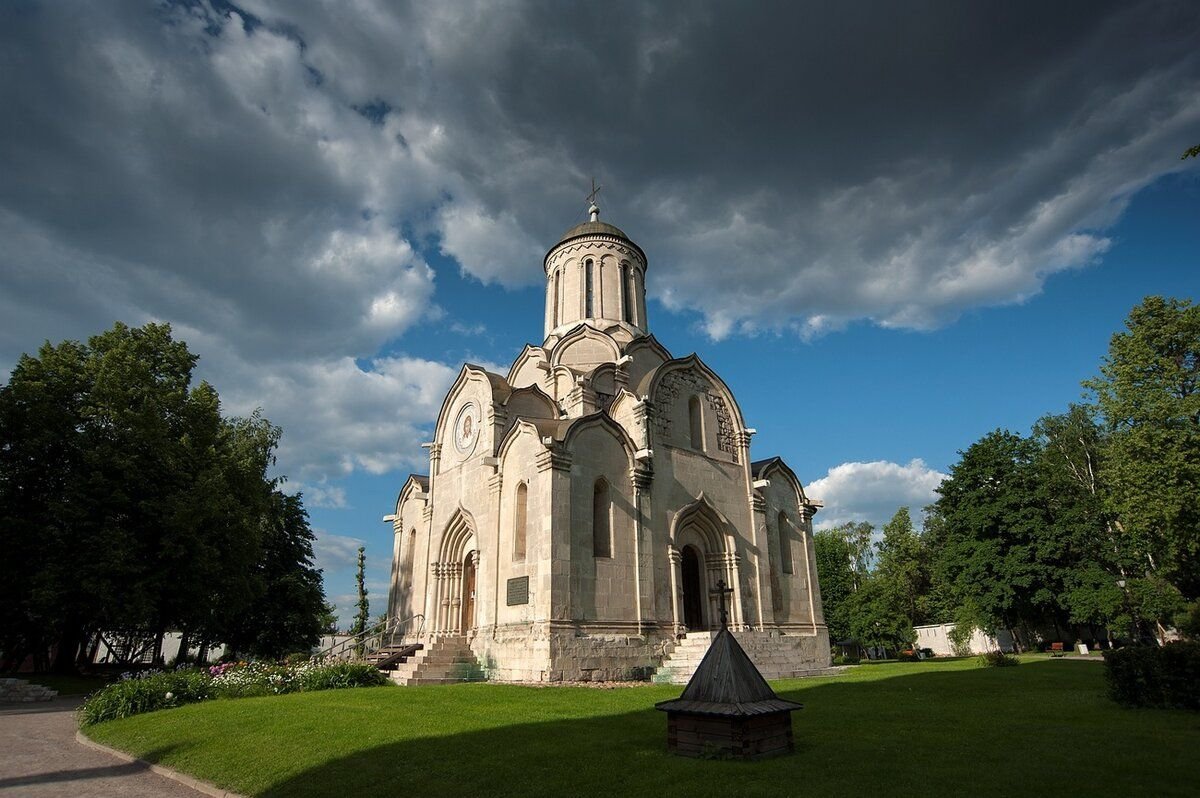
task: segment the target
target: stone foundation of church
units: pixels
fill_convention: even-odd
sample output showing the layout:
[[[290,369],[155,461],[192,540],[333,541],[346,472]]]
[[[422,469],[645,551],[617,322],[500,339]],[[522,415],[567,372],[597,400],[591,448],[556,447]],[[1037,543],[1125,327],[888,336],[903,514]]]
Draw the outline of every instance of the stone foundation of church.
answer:
[[[470,645],[489,680],[521,683],[647,681],[675,647],[675,639],[669,629],[651,625],[638,634],[635,627],[578,624],[552,625],[542,622],[479,628],[471,639]],[[787,678],[830,667],[829,633],[824,627],[804,629],[735,632],[735,637],[766,678]]]

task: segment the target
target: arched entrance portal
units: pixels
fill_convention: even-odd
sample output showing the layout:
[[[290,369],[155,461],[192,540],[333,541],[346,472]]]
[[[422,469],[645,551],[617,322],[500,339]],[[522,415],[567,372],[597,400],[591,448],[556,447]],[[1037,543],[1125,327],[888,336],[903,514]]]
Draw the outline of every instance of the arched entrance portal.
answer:
[[[690,631],[705,629],[703,613],[704,604],[703,577],[701,567],[701,556],[695,547],[689,545],[683,547],[681,561],[684,624]]]
[[[462,597],[461,604],[462,608],[461,629],[464,633],[474,629],[476,625],[475,617],[476,575],[476,552],[472,551],[467,554],[463,562]]]

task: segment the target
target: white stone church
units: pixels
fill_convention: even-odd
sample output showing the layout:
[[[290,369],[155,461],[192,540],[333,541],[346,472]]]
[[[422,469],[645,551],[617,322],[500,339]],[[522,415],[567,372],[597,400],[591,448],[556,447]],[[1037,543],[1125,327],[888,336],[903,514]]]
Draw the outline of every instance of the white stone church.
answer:
[[[540,346],[526,345],[505,376],[466,363],[444,400],[429,449],[429,474],[409,476],[389,517],[395,536],[389,613],[419,631],[427,653],[440,651],[445,661],[473,658],[487,678],[514,681],[619,680],[658,678],[686,679],[719,624],[715,589],[720,580],[729,586],[730,628],[766,676],[773,678],[828,667],[830,656],[814,557],[811,520],[820,503],[808,498],[794,472],[779,457],[751,461],[751,435],[730,387],[694,354],[676,358],[650,334],[645,301],[646,255],[621,229],[601,221],[593,203],[588,221],[569,229],[545,256],[546,291],[545,336]]]

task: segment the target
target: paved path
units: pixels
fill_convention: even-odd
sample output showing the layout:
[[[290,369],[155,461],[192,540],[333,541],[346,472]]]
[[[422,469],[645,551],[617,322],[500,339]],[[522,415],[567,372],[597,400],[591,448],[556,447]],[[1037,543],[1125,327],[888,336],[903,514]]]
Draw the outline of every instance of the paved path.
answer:
[[[81,701],[77,696],[32,704],[0,704],[0,796],[69,796],[81,798],[134,798],[165,796],[169,798],[197,798],[201,793],[150,771],[145,764],[123,762],[108,754],[83,746],[75,741],[76,724],[73,711]]]

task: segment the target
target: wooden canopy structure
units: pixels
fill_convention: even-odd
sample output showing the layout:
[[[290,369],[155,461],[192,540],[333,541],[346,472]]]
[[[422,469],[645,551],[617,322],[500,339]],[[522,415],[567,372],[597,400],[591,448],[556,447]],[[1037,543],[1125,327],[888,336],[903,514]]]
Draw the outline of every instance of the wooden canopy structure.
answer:
[[[700,664],[679,698],[657,703],[655,708],[668,714],[668,750],[681,756],[756,759],[794,752],[794,746],[790,713],[803,705],[778,697],[727,628],[724,610],[724,583],[719,584],[722,614],[722,628],[717,634]]]

